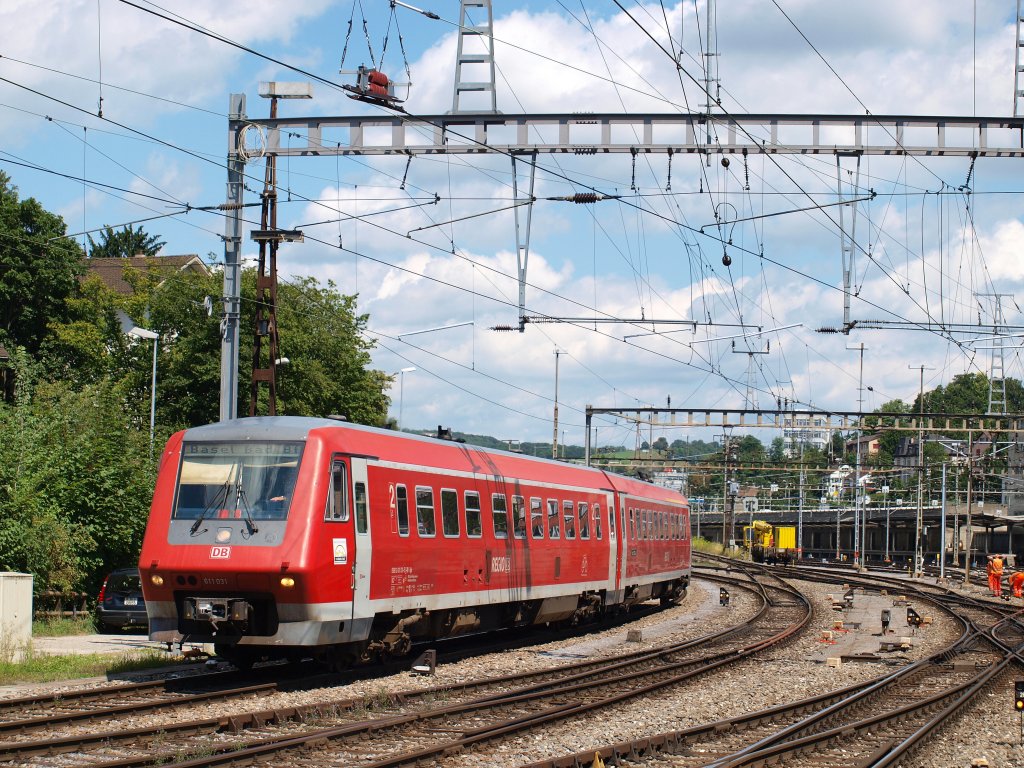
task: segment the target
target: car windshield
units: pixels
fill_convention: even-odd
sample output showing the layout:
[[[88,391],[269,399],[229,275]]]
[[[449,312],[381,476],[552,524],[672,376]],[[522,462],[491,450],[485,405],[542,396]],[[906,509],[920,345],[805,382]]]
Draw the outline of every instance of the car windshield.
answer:
[[[141,590],[140,578],[138,574],[113,574],[108,578],[107,589],[108,592],[137,592]]]
[[[242,443],[186,442],[182,448],[182,460],[173,518],[197,520],[201,518],[282,520],[286,519],[294,491],[303,444],[299,442],[246,442]]]

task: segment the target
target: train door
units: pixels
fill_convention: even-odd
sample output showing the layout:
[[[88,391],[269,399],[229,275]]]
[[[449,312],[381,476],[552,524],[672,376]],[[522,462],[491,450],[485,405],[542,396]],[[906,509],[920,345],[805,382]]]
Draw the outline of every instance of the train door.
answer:
[[[625,583],[627,572],[627,567],[629,552],[629,548],[631,544],[630,537],[631,533],[627,523],[627,501],[624,494],[619,494],[619,523],[618,528],[619,534],[618,538],[619,558],[618,582],[620,590]]]
[[[352,598],[355,587],[355,544],[353,510],[350,488],[350,469],[344,457],[336,456],[332,459],[328,500],[325,512],[325,523],[327,523],[327,537],[331,544],[333,563],[330,580],[333,586],[336,579],[341,580],[337,585],[340,595]],[[349,621],[356,602],[352,599],[349,614]]]
[[[351,457],[353,512],[355,532],[352,556],[353,590],[353,606],[358,605],[369,606],[371,552],[372,548],[370,532],[370,504],[367,474],[367,462],[365,458]]]
[[[607,511],[608,517],[608,545],[610,554],[609,575],[613,590],[621,589],[621,583],[620,572],[622,531],[617,519],[618,515],[615,502],[615,497],[614,493],[608,493],[604,500],[604,507]]]

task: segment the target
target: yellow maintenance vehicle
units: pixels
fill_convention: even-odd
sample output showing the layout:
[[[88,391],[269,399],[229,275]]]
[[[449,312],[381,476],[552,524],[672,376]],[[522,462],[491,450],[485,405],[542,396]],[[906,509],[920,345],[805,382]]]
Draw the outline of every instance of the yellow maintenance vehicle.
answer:
[[[774,526],[764,520],[754,520],[751,524],[743,527],[743,536],[744,548],[751,559],[756,562],[765,562],[769,564],[780,563],[789,563],[797,559],[796,540],[796,528],[792,526]]]

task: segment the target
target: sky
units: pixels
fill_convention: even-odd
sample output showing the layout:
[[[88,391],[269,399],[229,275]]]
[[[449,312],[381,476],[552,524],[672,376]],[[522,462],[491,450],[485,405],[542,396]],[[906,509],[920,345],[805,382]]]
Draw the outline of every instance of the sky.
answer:
[[[394,381],[392,413],[405,429],[437,427],[524,441],[551,441],[557,360],[560,442],[583,443],[585,407],[676,406],[699,410],[797,404],[835,410],[872,410],[893,399],[914,400],[923,366],[926,390],[966,372],[988,372],[994,307],[983,294],[1000,293],[1005,324],[1021,325],[1021,159],[865,157],[860,165],[828,156],[733,157],[729,167],[692,156],[541,156],[538,166],[526,290],[526,314],[559,318],[644,318],[644,323],[531,323],[523,334],[490,330],[518,322],[512,165],[505,155],[290,158],[278,163],[279,225],[303,230],[307,239],[279,250],[281,280],[309,274],[359,296],[377,368],[389,373],[415,367]],[[437,20],[383,0],[220,3],[68,0],[50,4],[7,0],[0,9],[5,38],[0,47],[0,165],[24,196],[63,216],[76,240],[100,227],[133,223],[165,241],[164,254],[198,253],[215,269],[223,260],[223,216],[193,209],[224,202],[229,94],[245,93],[249,117],[268,117],[269,102],[258,97],[259,82],[317,80],[312,101],[282,101],[281,115],[374,115],[380,108],[354,101],[340,87],[360,64],[376,65],[396,82],[410,114],[439,114],[451,110],[460,4],[451,0],[410,3],[439,15]],[[741,0],[717,5],[712,26],[715,55],[705,56],[706,0],[675,3],[495,2],[494,25],[498,109],[503,113],[700,112],[704,61],[713,61],[713,91],[727,113],[1005,116],[1014,114],[1015,5],[1008,0],[865,1],[842,7],[810,0]],[[842,259],[838,207],[815,208],[837,200],[837,172],[846,193],[875,198],[844,210],[843,228],[854,236],[852,319],[981,324],[973,336],[890,329],[824,335],[816,330],[843,324]],[[633,446],[636,431],[623,421],[598,419],[596,443]],[[591,206],[545,200],[589,189],[619,197]],[[693,231],[730,220],[727,268],[721,242]],[[248,163],[246,202],[258,201],[264,163]],[[1005,353],[1005,375],[1023,377],[1018,349]],[[714,438],[713,432],[666,430],[667,439]],[[256,249],[246,236],[243,257],[254,264]],[[651,321],[697,320],[697,329]],[[518,165],[520,196],[528,178]]]

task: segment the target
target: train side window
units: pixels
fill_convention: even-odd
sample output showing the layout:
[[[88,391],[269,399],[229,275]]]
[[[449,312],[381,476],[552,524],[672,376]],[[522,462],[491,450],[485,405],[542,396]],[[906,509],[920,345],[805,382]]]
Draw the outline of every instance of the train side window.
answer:
[[[548,522],[549,538],[556,539],[560,538],[560,525],[558,507],[557,501],[552,499],[547,499],[548,517]]]
[[[515,538],[525,538],[526,534],[526,513],[524,496],[512,496],[513,529]]]
[[[458,508],[458,500],[457,491],[450,489],[441,489],[441,496],[442,527],[445,537],[456,537],[460,535]]]
[[[610,539],[615,539],[617,534],[616,525],[616,517],[614,503],[609,508],[608,513],[609,533]]]
[[[629,540],[636,540],[635,514],[635,510],[633,508],[629,508]]]
[[[464,496],[465,508],[467,536],[478,539],[482,534],[480,498],[479,493],[475,492],[467,491]]]
[[[536,497],[531,497],[530,502],[531,532],[534,539],[544,539],[544,515],[541,498]]]
[[[418,533],[423,537],[432,537],[436,535],[436,526],[433,495],[433,488],[416,486],[416,498]]]
[[[398,485],[396,488],[396,500],[398,523],[398,531],[400,536],[409,536],[409,520],[408,497],[406,485]]]
[[[575,539],[576,535],[575,520],[572,501],[563,501],[563,514],[566,539]]]
[[[598,540],[602,539],[602,524],[601,509],[599,504],[595,504],[593,509],[594,513],[595,536]]]
[[[343,462],[333,462],[331,470],[331,484],[329,490],[327,506],[325,512],[325,521],[348,522],[349,514],[347,502],[347,489],[346,466]]]
[[[660,514],[661,530],[661,538],[664,540],[669,538],[668,533],[668,526],[667,515],[663,510]]]
[[[366,487],[364,482],[359,481],[354,484],[356,527],[357,533],[366,534],[368,529],[367,502]]]
[[[508,527],[506,495],[502,494],[492,494],[492,507],[493,529],[496,538],[507,538]]]
[[[585,502],[579,502],[578,507],[578,515],[579,535],[580,539],[590,539],[589,513],[589,505]]]

